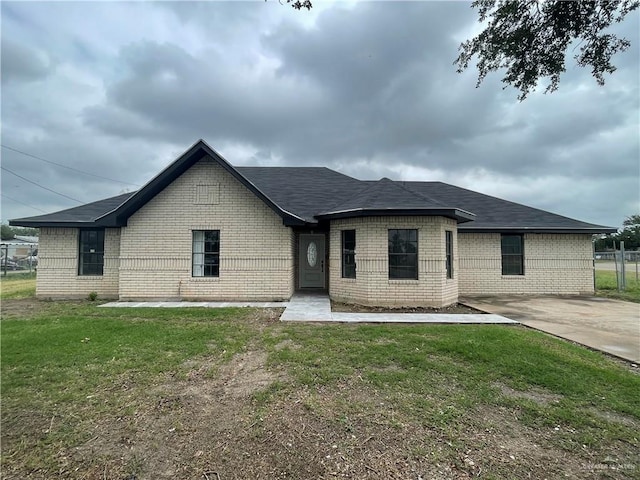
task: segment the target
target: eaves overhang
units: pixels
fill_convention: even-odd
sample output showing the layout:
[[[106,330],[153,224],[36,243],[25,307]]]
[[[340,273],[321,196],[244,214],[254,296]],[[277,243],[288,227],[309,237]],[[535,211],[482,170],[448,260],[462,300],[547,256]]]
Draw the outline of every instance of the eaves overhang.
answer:
[[[458,228],[458,232],[463,233],[506,233],[521,234],[528,233],[551,234],[607,234],[617,232],[617,228],[600,226],[588,227],[578,227],[574,228],[568,227],[548,227],[542,226],[524,227],[520,226],[516,227],[512,226],[495,226],[487,227],[469,225]]]
[[[118,227],[120,226],[111,221],[35,221],[31,221],[27,219],[13,219],[8,222],[10,226],[17,226],[33,228],[101,228]]]
[[[475,214],[464,210],[453,208],[436,208],[427,207],[423,208],[360,208],[337,211],[325,212],[314,216],[319,219],[334,219],[363,217],[380,216],[441,216],[454,219],[459,223],[469,222],[475,220]]]

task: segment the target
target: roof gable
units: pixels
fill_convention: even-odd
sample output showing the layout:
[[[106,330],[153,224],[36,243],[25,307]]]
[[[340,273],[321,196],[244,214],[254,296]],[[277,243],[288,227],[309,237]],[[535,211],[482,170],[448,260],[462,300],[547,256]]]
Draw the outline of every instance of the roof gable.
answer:
[[[130,216],[136,212],[176,179],[196,163],[206,157],[211,159],[247,188],[268,206],[283,218],[283,222],[287,225],[304,224],[302,219],[280,207],[205,142],[201,138],[182,155],[151,180],[115,210],[97,219],[97,221],[109,226],[124,226]]]

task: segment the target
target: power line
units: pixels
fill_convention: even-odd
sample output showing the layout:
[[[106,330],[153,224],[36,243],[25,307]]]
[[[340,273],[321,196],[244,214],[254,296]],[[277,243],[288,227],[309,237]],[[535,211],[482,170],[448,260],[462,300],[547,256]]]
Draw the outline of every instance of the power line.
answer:
[[[81,204],[85,202],[81,201],[61,193],[39,184],[20,175],[10,170],[3,166],[0,166],[0,170],[1,169],[21,179],[39,187],[43,189],[51,192],[71,200]]]
[[[1,147],[12,151],[35,159],[67,169],[73,171],[86,175],[123,184],[133,186],[140,187],[140,185],[127,182],[91,173],[61,164],[20,150],[3,144],[0,144]]]
[[[11,197],[3,193],[0,193],[1,196],[7,199],[20,204],[39,211],[43,213],[47,213],[47,212],[39,208],[25,203],[21,201]]]

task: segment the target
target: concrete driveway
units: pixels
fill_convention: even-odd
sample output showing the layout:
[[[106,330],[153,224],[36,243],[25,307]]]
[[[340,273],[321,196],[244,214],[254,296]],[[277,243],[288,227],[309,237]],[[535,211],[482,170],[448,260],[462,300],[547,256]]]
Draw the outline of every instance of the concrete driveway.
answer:
[[[477,297],[460,300],[462,303],[489,313],[501,315],[518,321],[525,325],[634,362],[640,362],[640,304],[598,297],[578,296],[538,296],[534,297],[514,296],[504,297]]]

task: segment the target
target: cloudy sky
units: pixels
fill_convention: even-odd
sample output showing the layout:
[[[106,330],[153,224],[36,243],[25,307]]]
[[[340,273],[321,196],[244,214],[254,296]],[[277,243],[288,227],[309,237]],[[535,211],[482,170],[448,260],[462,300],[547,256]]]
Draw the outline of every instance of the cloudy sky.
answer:
[[[361,179],[439,180],[594,223],[619,226],[626,216],[639,212],[640,179],[639,14],[632,15],[615,29],[632,40],[632,48],[614,58],[619,70],[600,88],[588,71],[569,63],[558,92],[548,95],[536,92],[520,104],[515,89],[502,89],[499,74],[493,74],[476,90],[476,71],[457,74],[453,64],[459,43],[477,31],[477,15],[466,2],[316,2],[312,12],[297,12],[276,0],[250,2],[156,3],[90,2],[1,2],[2,220],[54,211],[87,202],[137,189],[201,137],[234,165],[326,166]],[[32,156],[71,167],[65,169]],[[26,180],[67,196],[61,196]]]

